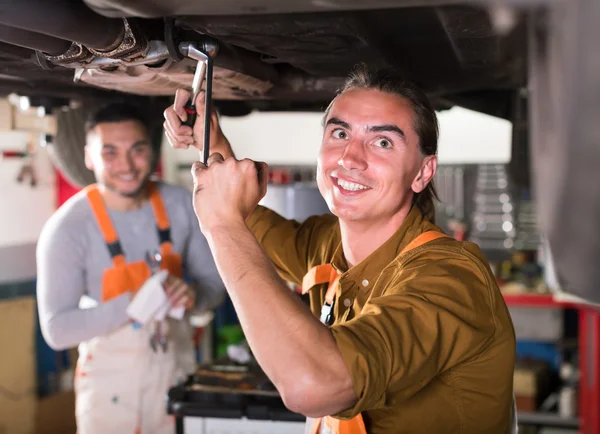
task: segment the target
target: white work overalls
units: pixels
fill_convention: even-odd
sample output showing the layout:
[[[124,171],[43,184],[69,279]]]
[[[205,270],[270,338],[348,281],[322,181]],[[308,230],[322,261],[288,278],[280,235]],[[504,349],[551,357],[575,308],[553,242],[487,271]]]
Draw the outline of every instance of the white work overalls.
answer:
[[[80,344],[78,361],[75,378],[77,434],[173,434],[175,421],[166,412],[166,393],[171,386],[184,379],[194,368],[194,358],[192,346],[191,328],[183,321],[167,320],[161,327],[169,337],[169,346],[165,352],[160,348],[155,352],[149,344],[153,326],[141,327],[132,322],[107,335],[94,338]],[[113,261],[113,267],[104,272],[102,286],[102,303],[125,293],[134,294],[151,275],[151,269],[145,261],[126,262],[119,240],[97,187],[90,186],[86,188],[89,201],[106,242]],[[150,198],[157,223],[162,259],[161,268],[168,270],[170,274],[181,277],[182,273],[181,256],[173,251],[170,235],[168,216],[156,184],[151,184]]]

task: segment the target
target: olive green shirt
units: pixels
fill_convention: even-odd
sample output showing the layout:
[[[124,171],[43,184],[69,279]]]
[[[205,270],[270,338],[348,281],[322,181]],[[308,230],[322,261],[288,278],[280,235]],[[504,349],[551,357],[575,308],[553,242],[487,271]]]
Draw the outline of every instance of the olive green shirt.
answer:
[[[285,219],[270,210],[259,207],[248,220],[248,224],[284,279],[300,285],[304,276],[312,266],[329,263],[341,274],[334,307],[334,320],[331,331],[351,375],[358,400],[355,406],[335,416],[347,419],[362,413],[369,434],[392,433],[428,434],[451,433],[503,434],[510,431],[515,353],[515,336],[508,310],[491,271],[479,248],[474,244],[446,237],[435,240],[402,254],[403,247],[424,231],[440,229],[425,219],[415,206],[396,233],[362,262],[348,269],[342,249],[339,223],[335,216],[310,217],[303,224]],[[309,293],[312,312],[319,317],[327,285],[316,285]]]

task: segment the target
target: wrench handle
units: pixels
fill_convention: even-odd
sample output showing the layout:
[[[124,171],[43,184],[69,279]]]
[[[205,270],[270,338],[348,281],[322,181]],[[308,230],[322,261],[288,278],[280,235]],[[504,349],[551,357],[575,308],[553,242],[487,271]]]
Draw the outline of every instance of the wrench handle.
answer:
[[[206,78],[205,101],[204,126],[203,160],[203,162],[206,166],[210,153],[210,141],[211,115],[212,93],[213,71],[213,61],[211,57],[208,57],[206,63]]]
[[[194,124],[196,120],[197,114],[196,108],[193,100],[189,99],[184,107],[185,110],[187,114],[187,118],[185,122],[182,122],[182,125],[188,126],[193,128]]]

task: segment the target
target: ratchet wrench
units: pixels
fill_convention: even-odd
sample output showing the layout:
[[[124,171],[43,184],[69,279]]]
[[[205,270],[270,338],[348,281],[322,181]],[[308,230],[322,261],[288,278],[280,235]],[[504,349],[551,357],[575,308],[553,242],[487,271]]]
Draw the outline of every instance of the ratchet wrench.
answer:
[[[187,119],[183,124],[193,128],[196,120],[197,114],[195,103],[200,92],[204,81],[206,81],[205,98],[204,127],[203,163],[206,164],[209,156],[210,142],[210,130],[213,70],[213,57],[218,53],[218,46],[215,41],[207,40],[202,43],[201,49],[196,44],[189,42],[181,43],[179,47],[180,51],[183,55],[192,59],[198,62],[194,76],[192,86],[192,95],[185,105],[185,110],[187,114]]]

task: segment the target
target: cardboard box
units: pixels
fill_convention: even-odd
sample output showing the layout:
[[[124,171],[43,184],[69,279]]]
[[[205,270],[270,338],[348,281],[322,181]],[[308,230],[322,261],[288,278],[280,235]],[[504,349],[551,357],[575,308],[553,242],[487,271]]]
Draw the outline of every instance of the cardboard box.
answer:
[[[37,400],[36,396],[37,392],[35,358],[35,302],[32,296],[6,300],[0,302],[0,348],[2,348],[2,355],[0,359],[0,434],[33,434],[35,427],[35,417]]]
[[[62,387],[66,390],[40,399],[37,406],[36,429],[35,434],[76,434],[75,405],[75,395],[72,389],[72,380],[71,376],[67,376],[61,381]],[[78,348],[72,348],[67,350],[68,356],[67,371],[62,371],[63,376],[68,371],[74,370],[78,359]]]
[[[546,397],[550,394],[557,384],[557,376],[547,363],[533,360],[518,360],[515,367],[513,382],[514,393],[516,398],[517,409],[520,411],[536,411]]]
[[[75,397],[73,391],[63,392],[41,399],[38,403],[38,408],[36,422],[36,434],[76,434],[75,407]]]

